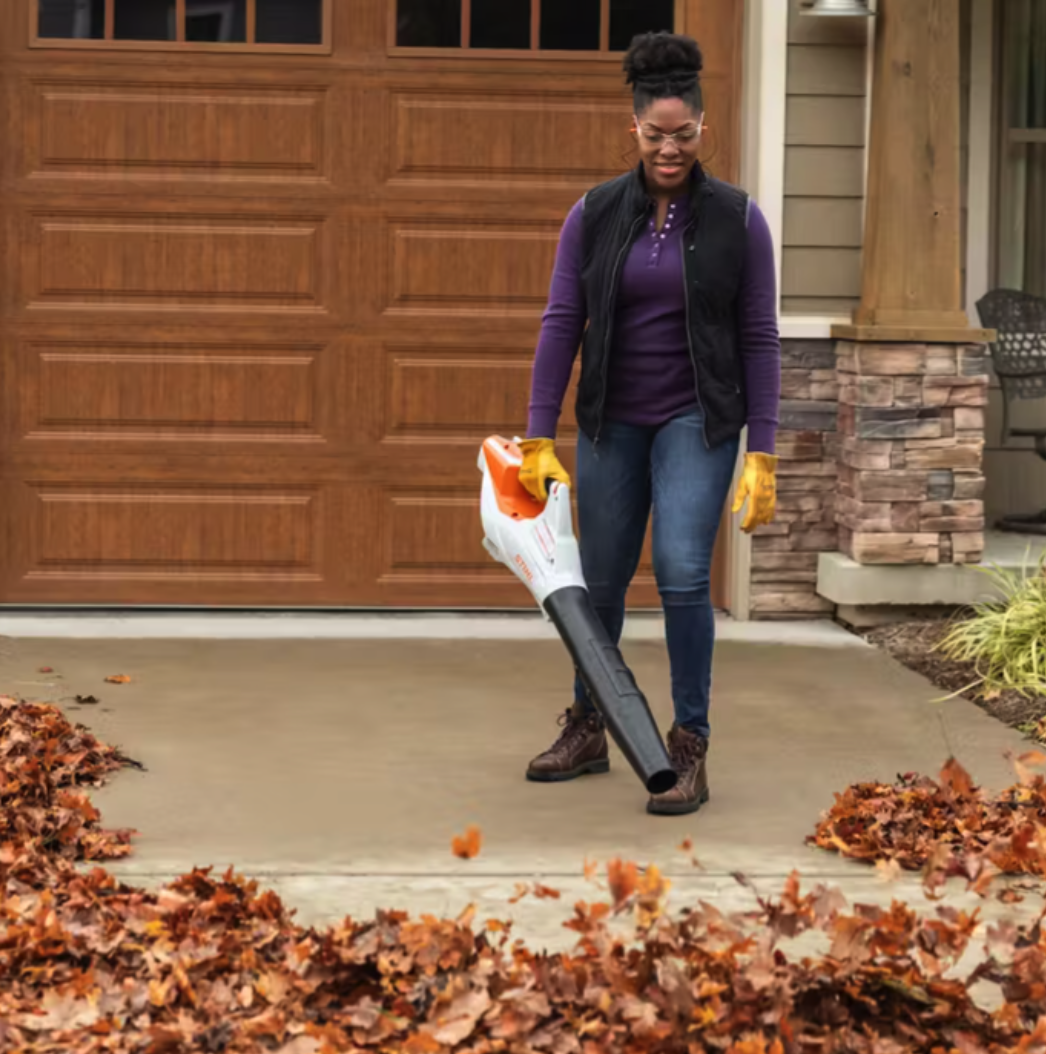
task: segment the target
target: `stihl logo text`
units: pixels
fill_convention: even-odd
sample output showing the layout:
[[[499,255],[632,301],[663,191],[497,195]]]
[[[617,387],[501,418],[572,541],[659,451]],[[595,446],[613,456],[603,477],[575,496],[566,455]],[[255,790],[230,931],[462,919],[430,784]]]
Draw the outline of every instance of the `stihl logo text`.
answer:
[[[525,575],[528,581],[532,582],[534,581],[532,572],[522,556],[517,554],[515,558],[515,562]]]

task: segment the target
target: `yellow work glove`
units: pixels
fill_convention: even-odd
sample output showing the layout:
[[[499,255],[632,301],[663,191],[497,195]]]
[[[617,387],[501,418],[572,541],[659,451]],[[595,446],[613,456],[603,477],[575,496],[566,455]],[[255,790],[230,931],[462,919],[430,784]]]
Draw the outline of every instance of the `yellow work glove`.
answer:
[[[778,456],[757,452],[745,454],[742,474],[732,511],[736,514],[741,511],[747,498],[749,502],[748,510],[741,528],[747,533],[752,533],[758,526],[770,524],[774,519],[776,504],[776,472]]]
[[[519,445],[523,456],[523,460],[519,473],[520,482],[532,496],[541,501],[546,501],[548,497],[547,481],[551,479],[570,486],[570,478],[555,454],[554,440],[545,438],[529,438],[521,441]]]

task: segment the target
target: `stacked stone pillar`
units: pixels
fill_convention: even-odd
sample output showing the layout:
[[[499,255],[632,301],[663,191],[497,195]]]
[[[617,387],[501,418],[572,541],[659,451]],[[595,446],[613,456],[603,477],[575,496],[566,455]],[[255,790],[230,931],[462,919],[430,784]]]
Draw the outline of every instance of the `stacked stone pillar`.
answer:
[[[840,550],[859,564],[967,564],[981,561],[984,544],[984,488],[983,458],[988,385],[986,348],[979,345],[870,343],[840,341],[836,347],[839,388],[838,492],[835,503]]]

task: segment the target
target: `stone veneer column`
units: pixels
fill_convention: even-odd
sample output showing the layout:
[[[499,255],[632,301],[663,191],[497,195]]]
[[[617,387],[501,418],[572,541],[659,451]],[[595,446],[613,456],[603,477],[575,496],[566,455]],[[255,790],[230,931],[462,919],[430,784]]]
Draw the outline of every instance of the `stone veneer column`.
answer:
[[[836,346],[839,387],[839,477],[835,507],[842,552],[860,564],[960,564],[980,562],[984,549],[984,490],[983,457],[988,386],[986,349],[978,345],[840,343]]]
[[[807,618],[831,613],[835,606],[816,592],[818,553],[837,550],[838,538],[834,505],[837,482],[838,457],[836,429],[838,389],[835,344],[830,340],[787,340],[782,341],[782,397],[777,449],[779,455],[777,515],[773,524],[758,528],[752,540],[751,617],[755,619]]]

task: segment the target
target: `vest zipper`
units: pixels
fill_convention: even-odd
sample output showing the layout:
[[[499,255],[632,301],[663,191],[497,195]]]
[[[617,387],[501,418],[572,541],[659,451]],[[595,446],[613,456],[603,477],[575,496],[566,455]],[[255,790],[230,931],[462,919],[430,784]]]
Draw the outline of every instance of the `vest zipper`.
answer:
[[[598,447],[603,425],[603,416],[607,392],[607,381],[613,329],[614,308],[623,260],[631,247],[638,227],[645,219],[649,209],[635,220],[634,219],[627,238],[616,259],[607,302],[607,319],[602,368],[602,384],[597,419],[597,428],[593,446]]]
[[[709,446],[707,431],[707,419],[702,403],[696,358],[692,337],[689,284],[687,277],[687,254],[688,250],[686,243],[690,238],[685,236],[683,240],[682,269],[686,318],[687,342],[694,376],[695,394],[701,417],[702,436],[707,450]],[[699,216],[693,220],[691,237],[696,233]]]

